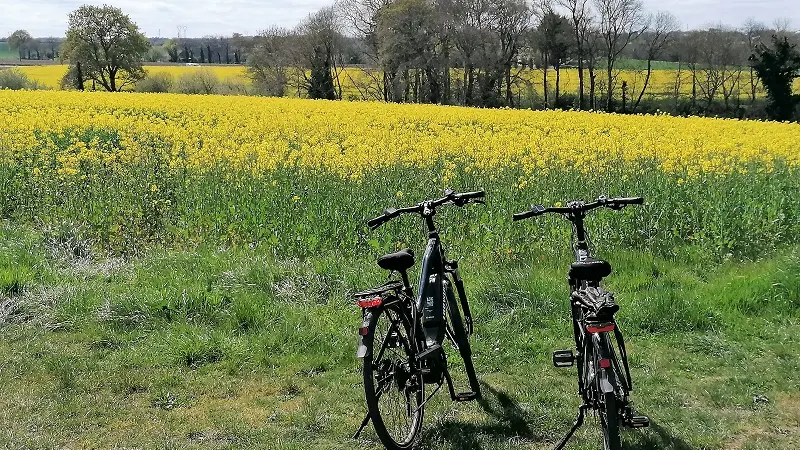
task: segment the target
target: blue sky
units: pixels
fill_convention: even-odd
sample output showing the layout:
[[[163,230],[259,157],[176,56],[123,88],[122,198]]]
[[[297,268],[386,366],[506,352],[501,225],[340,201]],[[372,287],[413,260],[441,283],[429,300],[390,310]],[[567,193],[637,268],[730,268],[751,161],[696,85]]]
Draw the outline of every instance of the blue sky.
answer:
[[[292,26],[311,12],[330,4],[332,0],[136,0],[75,0],[0,0],[0,36],[6,36],[16,29],[26,29],[35,36],[64,35],[67,14],[84,3],[96,4],[109,3],[120,8],[130,16],[148,36],[162,35],[168,37],[177,35],[179,25],[182,34],[186,32],[190,37],[198,37],[210,34],[228,35],[234,32],[253,34],[271,25]],[[778,17],[790,18],[792,29],[800,29],[800,6],[796,0],[643,0],[647,11],[668,10],[678,17],[685,29],[721,22],[730,25],[739,26],[749,17],[770,24]]]

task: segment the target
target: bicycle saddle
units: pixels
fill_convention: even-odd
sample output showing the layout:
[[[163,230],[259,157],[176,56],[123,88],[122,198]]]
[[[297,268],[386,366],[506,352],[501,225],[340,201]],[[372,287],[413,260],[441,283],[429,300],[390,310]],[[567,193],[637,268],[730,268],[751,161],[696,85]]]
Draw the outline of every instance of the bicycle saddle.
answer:
[[[569,276],[571,279],[592,281],[598,281],[607,276],[611,273],[612,269],[611,265],[606,261],[589,258],[583,261],[575,262],[570,265]]]
[[[382,268],[386,270],[398,271],[402,272],[413,266],[415,263],[414,254],[411,249],[404,249],[397,252],[385,255],[381,257],[377,260],[377,264]]]

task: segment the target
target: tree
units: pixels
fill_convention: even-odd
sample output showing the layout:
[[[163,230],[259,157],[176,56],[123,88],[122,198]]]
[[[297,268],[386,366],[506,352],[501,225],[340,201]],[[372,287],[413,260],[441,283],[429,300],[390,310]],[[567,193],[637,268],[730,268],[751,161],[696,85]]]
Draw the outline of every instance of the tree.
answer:
[[[423,81],[420,71],[428,75],[428,84],[436,86],[433,90],[437,92],[431,102],[438,103],[438,89],[440,78],[431,64],[435,58],[438,28],[433,7],[425,0],[398,0],[379,11],[376,31],[378,40],[381,65],[386,73],[390,91],[388,97],[393,101],[420,101],[420,85]]]
[[[800,77],[800,52],[798,52],[795,44],[790,44],[787,37],[779,38],[773,34],[771,47],[767,47],[764,43],[760,43],[750,58],[751,63],[767,92],[769,103],[767,110],[770,117],[775,120],[790,120],[798,101],[797,96],[792,96],[792,84],[795,78]]]
[[[698,60],[700,64],[699,72],[703,75],[697,85],[705,98],[705,108],[707,112],[711,109],[714,101],[718,94],[723,94],[726,110],[730,107],[729,100],[737,86],[746,56],[743,54],[744,44],[739,33],[721,24],[698,33],[697,48]]]
[[[586,103],[584,97],[585,87],[584,73],[586,54],[587,41],[590,31],[590,26],[592,19],[592,13],[588,4],[588,0],[558,0],[558,3],[568,11],[571,22],[575,45],[574,49],[578,67],[579,89],[578,87],[579,101],[578,109],[582,109]]]
[[[169,62],[178,63],[180,56],[179,43],[171,39],[166,41],[163,45],[164,50],[167,52],[168,56]]]
[[[746,20],[743,31],[746,37],[750,54],[755,53],[758,44],[766,31],[766,26],[762,23],[758,22],[751,18]],[[757,90],[759,83],[752,64],[749,69],[749,84],[750,104],[755,103]]]
[[[300,54],[303,60],[300,69],[306,84],[305,88],[310,99],[320,99],[335,100],[340,96],[336,90],[334,79],[338,80],[338,73],[336,61],[340,38],[337,21],[332,7],[322,9],[308,17],[300,26],[297,33],[301,38]],[[310,76],[306,76],[305,68],[310,70]]]
[[[675,33],[679,28],[678,22],[674,15],[668,12],[659,12],[648,19],[650,32],[646,40],[647,64],[646,74],[644,83],[632,110],[635,113],[648,87],[652,72],[652,62],[660,57],[665,48],[672,42]]]
[[[551,64],[556,71],[555,106],[558,107],[560,92],[560,71],[562,64],[566,61],[572,46],[571,36],[572,32],[567,18],[556,13],[548,6],[545,10],[541,21],[536,31],[537,39],[537,45],[542,55],[544,75],[544,93],[545,107],[548,107],[548,90],[547,77],[549,68]]]
[[[99,84],[108,91],[114,92],[145,77],[145,72],[142,66],[143,56],[150,47],[149,42],[136,25],[120,9],[110,6],[97,7],[85,4],[69,15],[67,36],[63,48],[64,56],[70,61],[70,65],[81,63],[83,75]]]
[[[23,58],[24,51],[29,49],[28,47],[34,40],[30,33],[25,30],[17,30],[9,36],[7,41],[9,46],[11,50],[16,50],[19,52],[20,60]],[[28,54],[28,58],[30,58],[30,54]]]
[[[290,50],[296,46],[296,37],[293,32],[282,28],[273,27],[260,33],[256,39],[256,43],[250,56],[247,61],[247,73],[253,81],[254,86],[259,93],[270,96],[284,96],[288,85],[290,68],[293,64],[293,57]],[[211,52],[209,47],[208,51],[210,56]]]
[[[614,72],[615,64],[619,56],[632,40],[639,36],[647,28],[642,23],[642,2],[638,0],[595,0],[595,5],[598,10],[600,18],[600,31],[603,38],[607,77],[607,97],[606,106],[608,111],[612,111]]]

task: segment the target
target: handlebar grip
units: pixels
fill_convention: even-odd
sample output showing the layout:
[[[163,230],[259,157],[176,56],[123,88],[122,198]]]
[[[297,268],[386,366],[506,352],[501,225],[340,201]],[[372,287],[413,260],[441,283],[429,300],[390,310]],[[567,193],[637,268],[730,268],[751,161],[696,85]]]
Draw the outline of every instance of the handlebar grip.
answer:
[[[630,198],[621,198],[613,199],[614,202],[619,204],[630,205],[640,205],[644,203],[644,199],[641,197],[634,197]]]
[[[531,211],[527,211],[525,212],[513,214],[513,221],[517,221],[521,220],[526,219],[533,216],[533,212]]]
[[[547,209],[541,205],[532,206],[531,210],[526,212],[515,214],[512,216],[514,221],[522,220],[527,218],[541,215],[547,212]]]
[[[390,220],[391,218],[392,217],[386,215],[382,215],[380,216],[375,218],[368,221],[367,224],[370,229],[374,230]]]
[[[475,192],[470,192],[464,193],[457,195],[462,199],[466,200],[473,199],[484,198],[486,195],[484,191],[479,191]]]

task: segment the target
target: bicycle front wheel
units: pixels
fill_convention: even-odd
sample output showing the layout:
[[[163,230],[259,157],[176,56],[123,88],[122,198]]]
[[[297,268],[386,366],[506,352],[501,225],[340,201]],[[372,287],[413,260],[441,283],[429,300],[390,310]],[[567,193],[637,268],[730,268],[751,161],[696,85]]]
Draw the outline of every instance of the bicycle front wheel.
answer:
[[[390,307],[373,310],[364,343],[367,347],[367,355],[363,359],[363,375],[367,406],[376,434],[387,449],[411,449],[422,424],[424,410],[424,385],[421,372],[415,359],[417,345],[409,339],[411,325],[408,317],[401,312]]]

